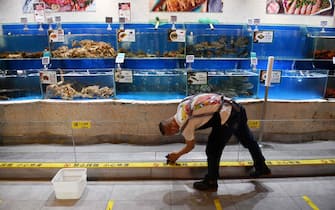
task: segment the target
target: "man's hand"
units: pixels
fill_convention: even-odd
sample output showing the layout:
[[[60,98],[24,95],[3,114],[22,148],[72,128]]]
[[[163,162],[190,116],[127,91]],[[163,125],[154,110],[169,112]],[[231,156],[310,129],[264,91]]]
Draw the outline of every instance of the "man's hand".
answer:
[[[193,140],[192,140],[185,141],[186,145],[179,151],[170,153],[166,156],[167,160],[167,164],[173,164],[183,155],[189,152],[193,149],[195,145],[195,141]]]
[[[167,157],[169,161],[174,162],[176,162],[180,157],[180,155],[176,152],[172,152],[170,153],[169,153]]]
[[[167,160],[168,165],[170,163],[174,163],[179,159],[180,155],[176,152],[171,152],[173,153],[170,153],[166,156]]]

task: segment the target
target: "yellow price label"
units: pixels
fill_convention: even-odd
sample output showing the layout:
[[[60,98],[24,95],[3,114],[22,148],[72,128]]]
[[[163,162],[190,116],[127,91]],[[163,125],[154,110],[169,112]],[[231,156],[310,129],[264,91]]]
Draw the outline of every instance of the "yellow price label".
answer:
[[[90,128],[91,128],[91,122],[89,121],[72,121],[72,128],[75,129]]]
[[[260,128],[260,120],[248,120],[248,126],[251,128]]]

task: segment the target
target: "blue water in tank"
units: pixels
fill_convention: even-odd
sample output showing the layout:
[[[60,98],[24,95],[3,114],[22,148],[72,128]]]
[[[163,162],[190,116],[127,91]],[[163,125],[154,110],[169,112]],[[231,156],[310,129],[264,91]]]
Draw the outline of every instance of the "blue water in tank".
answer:
[[[327,82],[328,76],[327,71],[297,70],[293,70],[289,71],[282,71],[281,81],[277,84],[273,82],[269,88],[268,95],[269,100],[270,99],[297,100],[320,99],[324,98],[325,90]],[[264,83],[259,85],[258,98],[264,98],[265,88]]]

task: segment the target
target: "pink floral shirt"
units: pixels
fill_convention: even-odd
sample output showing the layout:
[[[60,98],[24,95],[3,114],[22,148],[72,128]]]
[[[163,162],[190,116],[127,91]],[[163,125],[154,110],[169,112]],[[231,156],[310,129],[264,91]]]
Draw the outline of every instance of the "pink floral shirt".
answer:
[[[210,93],[204,93],[206,94],[201,94],[188,97],[183,100],[178,106],[177,111],[174,117],[176,121],[181,129],[182,134],[186,140],[194,140],[194,136],[195,130],[203,125],[209,121],[215,112],[219,111],[221,118],[221,124],[224,124],[228,119],[230,115],[232,108],[230,104],[222,102],[222,95]]]

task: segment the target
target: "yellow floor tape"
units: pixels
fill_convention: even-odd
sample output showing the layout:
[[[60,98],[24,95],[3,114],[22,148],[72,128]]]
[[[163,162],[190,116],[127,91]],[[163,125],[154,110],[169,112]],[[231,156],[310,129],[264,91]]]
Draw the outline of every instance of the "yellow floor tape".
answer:
[[[207,167],[207,162],[180,162],[174,165],[169,165],[164,162],[76,162],[14,162],[0,162],[0,168],[147,168],[151,168],[190,167]],[[311,165],[335,165],[335,159],[316,159],[312,160],[270,160],[265,162],[270,166],[288,166]],[[247,166],[252,166],[254,162],[250,161],[224,161],[219,163],[221,167],[223,167],[232,166],[230,167]]]
[[[306,196],[302,196],[302,197],[310,207],[314,210],[319,210],[319,209],[312,201],[309,197],[305,195]]]
[[[112,210],[113,209],[114,201],[113,200],[109,200],[107,204],[106,210]]]
[[[222,207],[220,203],[219,199],[215,199],[214,202],[214,204],[216,208],[216,210],[222,210]]]

